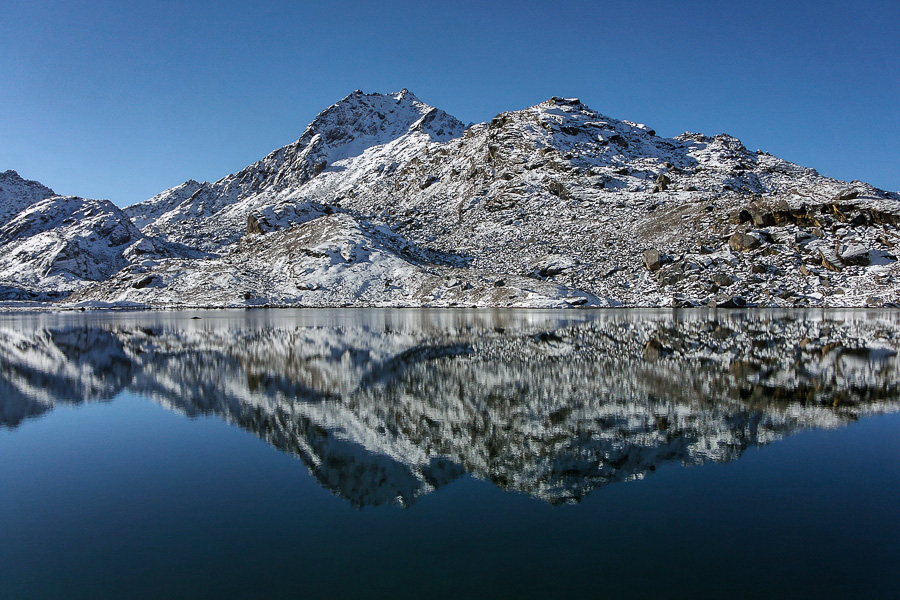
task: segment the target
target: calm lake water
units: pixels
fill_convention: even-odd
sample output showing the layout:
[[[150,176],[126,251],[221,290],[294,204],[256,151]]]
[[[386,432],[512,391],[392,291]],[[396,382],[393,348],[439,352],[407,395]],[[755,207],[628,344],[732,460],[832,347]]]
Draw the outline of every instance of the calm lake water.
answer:
[[[0,315],[0,598],[560,598],[895,598],[900,538],[900,311],[585,311],[281,310]]]

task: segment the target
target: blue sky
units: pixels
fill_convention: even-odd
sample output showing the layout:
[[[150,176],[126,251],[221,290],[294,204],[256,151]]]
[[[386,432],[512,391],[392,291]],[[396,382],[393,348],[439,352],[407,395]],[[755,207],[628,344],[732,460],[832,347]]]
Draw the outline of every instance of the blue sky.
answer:
[[[749,149],[759,148],[840,179],[859,179],[896,192],[900,184],[900,2],[692,2],[357,2],[107,2],[102,0],[57,2],[3,0],[0,23],[0,170],[13,169],[64,194],[109,199],[125,207],[190,178],[214,181],[295,140],[317,113],[354,90],[389,92],[407,87],[421,99],[469,122],[486,121],[500,111],[523,108],[556,95],[575,96],[607,116],[646,123],[661,135],[672,136],[687,130],[711,134],[726,132],[741,138]]]

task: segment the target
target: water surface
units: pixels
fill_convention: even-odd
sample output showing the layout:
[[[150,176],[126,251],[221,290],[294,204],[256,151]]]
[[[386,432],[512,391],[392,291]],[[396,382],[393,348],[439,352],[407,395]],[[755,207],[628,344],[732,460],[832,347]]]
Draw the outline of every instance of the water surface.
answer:
[[[0,597],[560,597],[891,597],[900,548],[900,415],[900,314],[889,311],[538,311],[308,310],[0,315]]]

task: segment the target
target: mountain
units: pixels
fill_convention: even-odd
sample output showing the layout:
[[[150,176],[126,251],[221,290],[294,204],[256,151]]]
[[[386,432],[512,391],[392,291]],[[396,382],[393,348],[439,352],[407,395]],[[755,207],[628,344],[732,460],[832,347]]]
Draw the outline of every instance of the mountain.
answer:
[[[344,185],[351,184],[356,175],[381,157],[399,159],[420,149],[430,142],[442,142],[461,134],[465,126],[444,112],[422,103],[410,92],[404,90],[396,94],[367,94],[357,91],[320,113],[296,142],[271,153],[262,160],[212,184],[189,181],[125,210],[137,225],[150,233],[207,250],[213,250],[237,241],[245,231],[248,216],[253,210],[269,206],[299,190],[326,203],[330,199],[325,182],[338,178]],[[320,175],[315,185],[304,187]]]
[[[60,195],[34,181],[25,180],[12,170],[0,174],[0,197],[5,218],[0,226],[0,300],[53,300],[84,287],[91,282],[106,280],[125,268],[139,263],[152,264],[156,260],[174,255],[200,257],[202,253],[150,238],[142,233],[123,211],[107,200],[95,200]]]
[[[356,506],[411,502],[466,473],[550,503],[575,502],[603,485],[649,476],[668,463],[695,464],[738,460],[746,449],[766,445],[803,429],[840,427],[868,415],[900,411],[900,328],[894,311],[876,311],[821,314],[761,311],[728,314],[604,311],[574,313],[463,311],[368,311],[211,313],[198,320],[162,312],[101,315],[89,322],[64,315],[42,320],[40,315],[0,326],[0,427],[15,427],[60,405],[111,400],[126,390],[185,415],[213,414],[258,436],[277,449],[296,456],[323,485]]]
[[[173,260],[138,266],[79,289],[70,302],[224,306],[267,305],[338,306],[406,305],[411,306],[892,306],[900,304],[900,273],[894,249],[899,240],[900,196],[858,181],[841,182],[763,152],[747,150],[734,136],[687,133],[666,139],[645,125],[604,116],[573,98],[557,98],[468,127],[405,90],[395,94],[352,93],[317,116],[297,141],[214,183],[189,181],[123,211],[147,238],[204,253],[203,258],[175,251]]]

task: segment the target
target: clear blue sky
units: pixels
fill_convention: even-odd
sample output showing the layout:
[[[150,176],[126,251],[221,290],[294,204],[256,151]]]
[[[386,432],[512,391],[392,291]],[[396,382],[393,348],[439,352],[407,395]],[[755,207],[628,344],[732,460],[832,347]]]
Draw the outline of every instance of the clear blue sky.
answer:
[[[0,0],[0,170],[13,169],[64,194],[109,199],[125,207],[188,179],[215,180],[259,159],[270,151],[295,140],[318,112],[354,90],[389,92],[407,87],[421,99],[469,122],[487,120],[500,111],[523,108],[556,95],[575,96],[607,116],[646,123],[667,137],[689,130],[710,134],[726,132],[741,138],[749,149],[759,148],[840,179],[860,179],[893,191],[900,190],[900,1],[741,2],[577,2],[324,2],[144,2]]]

